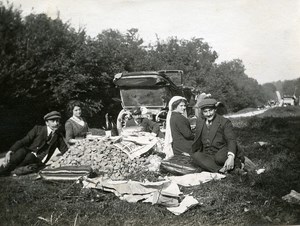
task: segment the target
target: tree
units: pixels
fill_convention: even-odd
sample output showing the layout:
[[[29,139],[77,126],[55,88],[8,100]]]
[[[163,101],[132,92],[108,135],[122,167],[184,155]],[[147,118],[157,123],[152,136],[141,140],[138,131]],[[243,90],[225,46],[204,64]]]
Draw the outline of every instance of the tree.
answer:
[[[229,98],[225,99],[225,95],[219,94],[222,101],[224,101],[230,110],[236,111],[248,107],[256,107],[266,102],[266,98],[263,91],[262,87],[258,84],[256,80],[248,77],[245,73],[245,68],[241,60],[238,59],[227,62],[222,62],[219,66],[217,64],[216,75],[223,78],[223,82],[224,89],[229,90],[233,93]]]
[[[3,94],[9,86],[9,82],[11,73],[15,70],[18,63],[19,53],[19,46],[22,32],[24,28],[21,17],[21,11],[18,9],[14,9],[13,5],[11,4],[6,7],[0,1],[0,89],[2,90]],[[0,97],[1,103],[5,100],[4,96]]]
[[[105,112],[115,111],[116,107],[112,105],[112,97],[118,96],[118,90],[114,87],[113,78],[116,73],[127,71],[138,71],[170,69],[184,70],[184,85],[193,87],[203,92],[210,92],[215,97],[228,105],[230,109],[235,111],[245,107],[254,107],[265,101],[265,93],[255,80],[248,77],[245,73],[245,68],[241,60],[234,60],[216,65],[217,53],[201,38],[194,38],[187,40],[170,37],[166,40],[157,39],[154,45],[145,46],[136,28],[131,28],[124,34],[117,30],[107,29],[98,34],[96,38],[88,37],[83,28],[76,31],[67,23],[63,23],[60,18],[52,19],[44,14],[32,14],[22,19],[19,10],[15,10],[13,6],[5,7],[0,4],[0,56],[1,101],[7,105],[24,102],[39,103],[38,109],[46,109],[55,108],[61,110],[65,108],[67,102],[72,99],[79,99],[88,105],[89,115],[101,115]]]
[[[283,95],[290,96],[294,96],[292,95],[297,94],[300,92],[298,91],[297,93],[297,91],[300,87],[299,80],[300,80],[299,78],[297,83],[297,80],[287,80],[283,81],[282,89]]]
[[[217,57],[217,53],[211,50],[210,46],[201,39],[199,38],[193,38],[191,41],[182,39],[183,40],[179,40],[175,37],[171,37],[166,41],[162,41],[158,39],[155,46],[150,46],[150,50],[148,52],[148,56],[147,63],[152,66],[148,67],[153,70],[167,69],[174,69],[183,70],[185,74],[185,85],[191,86],[199,88],[205,86],[204,82],[206,76],[213,67],[213,63],[214,63]]]
[[[0,1],[0,41],[1,39],[0,46],[0,55],[2,60],[9,55],[10,55],[14,54],[17,49],[19,34],[22,30],[23,28],[21,16],[21,11],[18,9],[14,9],[13,3],[7,6],[9,7],[5,7]]]
[[[264,92],[266,97],[270,100],[277,100],[276,91],[277,90],[274,84],[270,83],[266,83],[262,85],[263,91]]]

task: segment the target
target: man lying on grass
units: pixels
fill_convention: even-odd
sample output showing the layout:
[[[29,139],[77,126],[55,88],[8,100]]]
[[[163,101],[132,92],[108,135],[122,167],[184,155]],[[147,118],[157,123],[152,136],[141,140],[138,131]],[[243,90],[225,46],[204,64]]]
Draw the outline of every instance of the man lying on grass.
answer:
[[[57,147],[61,153],[65,153],[68,148],[65,142],[62,134],[59,129],[60,127],[60,120],[61,116],[59,112],[53,111],[44,116],[46,126],[36,126],[31,130],[28,133],[24,138],[16,142],[9,150],[6,155],[3,163],[0,167],[0,176],[9,175],[14,170],[18,167],[24,167],[29,165],[32,167],[26,172],[28,173],[36,171],[42,168],[51,157]]]
[[[200,117],[198,117],[196,124],[195,134],[195,138],[192,147],[192,156],[194,163],[202,168],[203,170],[213,172],[220,172],[222,173],[233,170],[235,168],[241,168],[242,162],[245,160],[241,153],[238,149],[235,135],[233,131],[233,127],[231,122],[227,119],[221,116],[216,113],[216,107],[217,101],[214,99],[203,99],[199,104],[201,111]]]

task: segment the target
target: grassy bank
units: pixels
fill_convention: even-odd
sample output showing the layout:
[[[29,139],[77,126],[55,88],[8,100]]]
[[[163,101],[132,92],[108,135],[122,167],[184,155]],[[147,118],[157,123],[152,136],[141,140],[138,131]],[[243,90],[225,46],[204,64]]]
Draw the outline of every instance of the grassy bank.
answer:
[[[143,203],[129,203],[120,200],[110,193],[93,190],[82,190],[82,185],[70,182],[54,182],[35,180],[36,175],[0,178],[0,219],[1,225],[216,225],[285,225],[300,224],[300,208],[281,199],[292,190],[300,191],[300,136],[298,132],[300,128],[300,118],[294,117],[281,118],[275,117],[257,117],[250,119],[240,119],[244,126],[236,126],[235,129],[240,143],[249,157],[261,168],[266,168],[265,173],[258,175],[250,174],[243,176],[233,174],[220,181],[214,181],[197,186],[181,189],[185,194],[190,193],[202,204],[191,209],[179,216],[175,216],[164,207]],[[266,142],[261,146],[258,142],[260,141]]]

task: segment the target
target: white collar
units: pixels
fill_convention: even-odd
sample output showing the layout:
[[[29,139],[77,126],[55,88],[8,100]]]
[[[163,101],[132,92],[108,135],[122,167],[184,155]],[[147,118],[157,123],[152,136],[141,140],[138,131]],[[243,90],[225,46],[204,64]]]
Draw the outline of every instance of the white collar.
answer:
[[[206,122],[211,123],[215,120],[216,116],[215,114],[213,118],[211,119],[213,120],[208,120],[206,117],[205,120]]]
[[[74,116],[73,115],[70,119],[82,126],[84,126],[85,123],[84,120],[81,119]]]
[[[49,136],[51,132],[55,132],[48,126],[47,127],[47,136]]]

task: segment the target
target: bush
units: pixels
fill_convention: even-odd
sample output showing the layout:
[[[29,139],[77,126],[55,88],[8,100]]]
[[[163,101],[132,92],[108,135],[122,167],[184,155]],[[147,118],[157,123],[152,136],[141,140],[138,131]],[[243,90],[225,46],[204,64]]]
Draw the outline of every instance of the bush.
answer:
[[[247,123],[249,128],[254,129],[261,129],[267,131],[271,131],[269,130],[276,131],[288,127],[288,122],[286,119],[280,118],[269,117],[265,118],[254,117],[250,118],[249,118]]]

